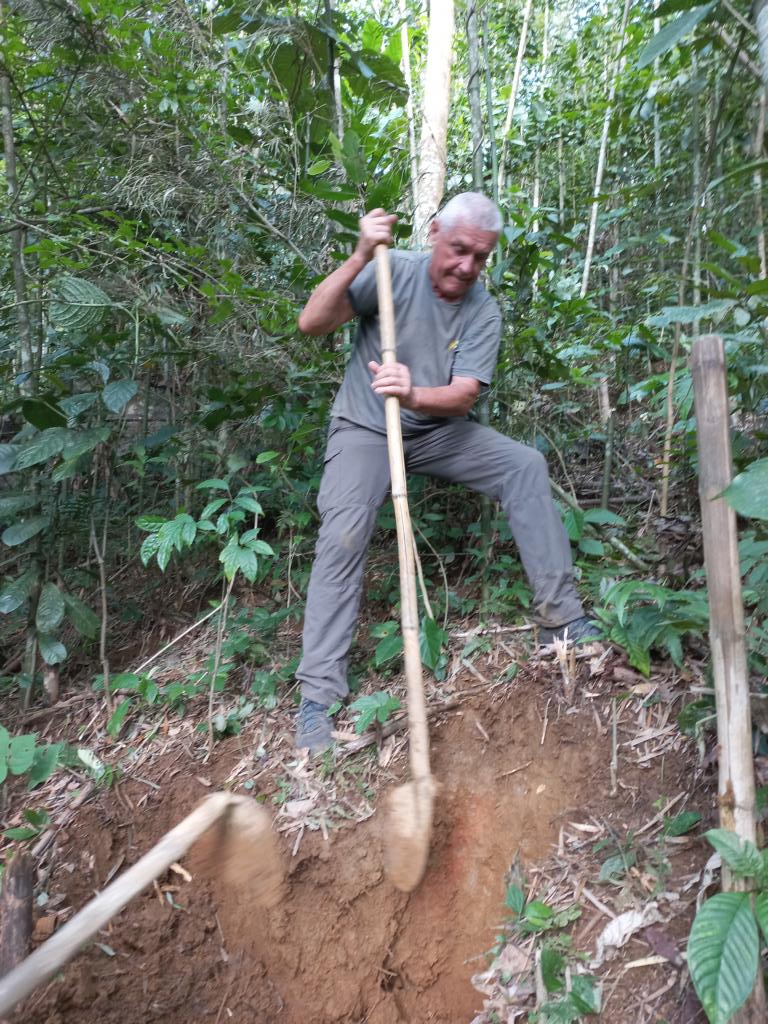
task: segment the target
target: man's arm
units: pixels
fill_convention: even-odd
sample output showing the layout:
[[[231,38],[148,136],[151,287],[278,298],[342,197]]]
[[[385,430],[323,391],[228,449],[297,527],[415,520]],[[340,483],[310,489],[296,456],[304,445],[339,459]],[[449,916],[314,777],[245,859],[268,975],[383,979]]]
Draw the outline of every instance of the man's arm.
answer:
[[[298,324],[301,331],[310,335],[321,336],[332,332],[356,316],[348,296],[348,288],[374,255],[375,247],[380,244],[392,245],[392,227],[396,220],[395,215],[388,215],[383,209],[375,209],[360,220],[360,232],[356,248],[352,256],[332,273],[314,290],[299,317]]]
[[[367,366],[373,375],[372,388],[375,392],[383,397],[394,395],[400,399],[401,407],[430,416],[442,417],[461,416],[466,415],[471,409],[479,396],[481,385],[478,380],[468,377],[453,376],[449,385],[434,387],[413,386],[409,368],[404,364],[396,362],[385,366],[371,360]]]

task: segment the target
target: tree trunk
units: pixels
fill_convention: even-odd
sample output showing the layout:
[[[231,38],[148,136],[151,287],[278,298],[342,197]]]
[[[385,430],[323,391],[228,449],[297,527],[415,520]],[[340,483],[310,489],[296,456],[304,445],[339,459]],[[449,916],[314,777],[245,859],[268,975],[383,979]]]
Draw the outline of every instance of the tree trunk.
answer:
[[[483,191],[483,131],[480,88],[480,69],[476,5],[476,0],[468,0],[466,23],[469,71],[468,82],[472,147],[472,170],[473,188],[477,191]]]
[[[534,159],[534,178],[532,202],[535,213],[533,224],[533,233],[538,233],[540,226],[538,211],[541,204],[541,130],[537,127],[537,134]],[[545,91],[546,74],[549,51],[549,3],[545,2],[541,67],[540,73],[539,98],[542,102]],[[538,282],[539,272],[538,265],[534,271],[532,286],[534,295],[538,292]]]
[[[399,5],[401,21],[401,67],[407,88],[406,111],[408,126],[408,130],[411,176],[411,188],[412,210],[416,210],[418,203],[418,183],[419,173],[415,126],[413,95],[413,85],[411,68],[407,0],[399,0]]]
[[[764,86],[768,88],[768,0],[754,0],[753,8],[753,12],[757,34],[760,59],[760,69]]]
[[[760,264],[760,279],[768,279],[768,262],[766,258],[766,241],[764,225],[764,213],[762,197],[763,183],[762,171],[758,168],[753,173],[753,185],[755,197],[755,208],[757,231],[757,241]],[[763,153],[766,117],[766,87],[760,87],[756,129],[754,143],[753,153],[755,160],[759,160]]]
[[[490,60],[488,14],[488,3],[483,6],[483,32],[482,39],[486,84],[486,102],[487,122],[491,164],[491,180],[492,196],[497,205],[499,201],[498,178],[498,157],[495,133],[495,124],[493,104],[493,85]]]
[[[514,114],[519,87],[523,60],[527,43],[527,37],[532,5],[532,0],[527,0],[523,15],[523,20],[513,76],[507,111],[502,134],[502,150],[498,174],[498,191],[500,195],[504,185],[508,140]]]
[[[20,386],[21,392],[28,395],[35,392],[34,378],[33,339],[28,309],[26,276],[23,260],[23,252],[25,245],[25,228],[20,224],[10,232],[12,264],[18,332],[18,371],[24,376]],[[16,151],[14,134],[10,79],[4,71],[0,71],[0,104],[2,108],[2,126],[6,181],[10,200],[10,216],[15,222],[19,215],[19,189],[16,166]],[[0,0],[0,24],[4,21],[7,15],[5,4]]]
[[[613,73],[610,78],[600,146],[592,202],[586,253],[580,293],[582,298],[587,294],[590,272],[594,249],[598,208],[598,198],[601,191],[606,159],[609,131],[613,113],[617,84],[625,63],[623,51],[630,5],[630,0],[625,0],[620,32],[620,36],[616,51]]]
[[[446,168],[447,127],[450,103],[452,48],[454,24],[454,0],[443,0],[440,4],[432,4],[429,21],[427,57],[422,84],[422,123],[420,143],[418,198],[414,219],[414,239],[417,246],[424,247],[427,241],[429,225],[438,209],[443,197]]]

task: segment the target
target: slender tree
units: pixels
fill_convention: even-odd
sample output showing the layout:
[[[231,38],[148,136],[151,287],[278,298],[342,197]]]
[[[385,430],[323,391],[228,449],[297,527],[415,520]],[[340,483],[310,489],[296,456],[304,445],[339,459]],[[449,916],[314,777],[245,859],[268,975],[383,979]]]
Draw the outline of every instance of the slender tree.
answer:
[[[527,38],[533,0],[526,0],[526,4],[523,14],[523,19],[507,108],[502,134],[502,150],[499,163],[498,178],[498,190],[501,194],[504,185],[509,136],[516,107],[521,76],[524,57],[527,44]]]
[[[443,196],[446,168],[447,133],[450,98],[454,10],[453,0],[444,0],[439,4],[432,4],[429,18],[427,56],[422,83],[422,119],[419,156],[418,198],[414,219],[414,238],[417,245],[425,246],[430,222],[437,211]]]

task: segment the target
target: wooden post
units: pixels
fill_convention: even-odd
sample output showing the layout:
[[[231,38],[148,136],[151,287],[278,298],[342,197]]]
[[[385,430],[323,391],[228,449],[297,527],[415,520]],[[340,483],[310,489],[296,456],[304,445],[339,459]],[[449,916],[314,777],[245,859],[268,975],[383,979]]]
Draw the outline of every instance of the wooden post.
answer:
[[[756,841],[754,776],[750,703],[739,557],[735,512],[721,495],[732,479],[729,404],[723,339],[719,336],[706,334],[693,343],[692,362],[699,460],[699,490],[702,518],[703,542],[710,611],[710,637],[717,715],[719,773],[718,793],[721,826],[752,842]],[[732,1019],[733,1024],[754,1024],[765,1021],[765,998],[762,975],[758,972],[755,988],[749,1000]],[[723,888],[732,890],[743,887],[723,866]]]
[[[26,957],[32,932],[33,905],[33,863],[28,853],[17,851],[9,860],[6,867],[0,899],[0,976],[4,976]]]

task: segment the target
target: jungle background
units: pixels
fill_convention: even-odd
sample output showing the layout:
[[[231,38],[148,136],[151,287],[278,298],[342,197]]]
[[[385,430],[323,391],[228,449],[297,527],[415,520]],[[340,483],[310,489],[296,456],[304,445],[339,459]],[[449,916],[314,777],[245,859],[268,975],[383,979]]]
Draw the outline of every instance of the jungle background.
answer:
[[[19,776],[33,789],[62,773],[118,778],[121,762],[38,725],[58,706],[72,725],[115,745],[138,720],[175,716],[203,707],[191,743],[201,758],[266,712],[292,708],[298,634],[317,524],[315,504],[329,411],[353,338],[348,329],[319,340],[300,335],[295,320],[310,290],[352,250],[361,213],[378,206],[398,214],[397,245],[420,245],[437,206],[457,192],[478,188],[497,199],[506,223],[485,279],[504,316],[498,372],[480,416],[546,455],[574,551],[581,589],[608,637],[640,679],[698,658],[706,684],[708,608],[702,564],[690,345],[702,333],[722,334],[727,351],[736,480],[728,493],[739,518],[750,671],[757,694],[768,667],[767,261],[764,222],[765,128],[768,44],[761,0],[625,2],[374,2],[126,3],[121,0],[2,0],[0,88],[4,154],[0,226],[0,442],[2,777]],[[423,662],[440,682],[449,670],[454,633],[495,623],[524,626],[530,594],[503,519],[467,493],[414,479],[410,497],[429,601],[422,637]],[[388,685],[400,654],[392,510],[387,506],[371,556],[366,604],[351,674],[358,733],[398,707]],[[202,624],[210,641],[197,667],[165,681],[144,670],[165,643]],[[712,698],[697,691],[677,707],[689,732],[713,716]],[[38,807],[8,838],[21,843],[42,834],[49,811]],[[477,633],[465,662],[487,642]],[[758,726],[757,753],[768,753]]]

